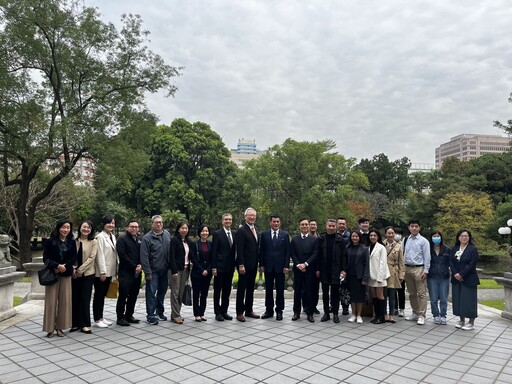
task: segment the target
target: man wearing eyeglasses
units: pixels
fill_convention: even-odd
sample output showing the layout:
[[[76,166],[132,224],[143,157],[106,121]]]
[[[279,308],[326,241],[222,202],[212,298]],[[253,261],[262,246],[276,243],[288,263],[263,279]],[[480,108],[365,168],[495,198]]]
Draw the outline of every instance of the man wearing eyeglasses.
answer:
[[[168,262],[170,254],[170,236],[169,232],[163,229],[163,218],[159,215],[152,216],[151,230],[143,238],[141,243],[140,254],[142,268],[145,274],[146,284],[146,300],[147,322],[152,325],[158,324],[158,320],[164,321],[168,319],[164,314],[164,300],[168,285]]]

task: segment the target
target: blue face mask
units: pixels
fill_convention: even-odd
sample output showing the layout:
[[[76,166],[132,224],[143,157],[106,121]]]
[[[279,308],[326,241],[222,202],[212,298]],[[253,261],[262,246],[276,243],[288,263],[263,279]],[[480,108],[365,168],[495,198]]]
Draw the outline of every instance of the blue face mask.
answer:
[[[437,245],[439,245],[441,242],[441,237],[433,237],[432,240],[433,243]]]

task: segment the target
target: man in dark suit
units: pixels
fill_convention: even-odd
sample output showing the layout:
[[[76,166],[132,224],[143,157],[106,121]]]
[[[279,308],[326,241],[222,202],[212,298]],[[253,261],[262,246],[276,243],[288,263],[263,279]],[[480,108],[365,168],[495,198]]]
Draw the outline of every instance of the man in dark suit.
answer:
[[[300,234],[292,238],[290,248],[290,255],[293,261],[294,281],[294,300],[292,321],[297,321],[300,317],[300,311],[303,306],[306,312],[308,321],[314,322],[312,301],[313,297],[313,291],[315,288],[314,279],[316,271],[316,262],[318,250],[318,242],[317,237],[310,236],[309,229],[309,221],[305,218],[300,220],[299,224]]]
[[[254,224],[256,220],[256,211],[252,208],[247,208],[244,214],[245,222],[238,230],[235,242],[237,255],[236,258],[236,265],[238,269],[239,277],[238,282],[236,304],[237,320],[245,323],[245,316],[252,318],[260,318],[253,312],[254,285],[258,267],[258,236]]]
[[[229,300],[232,287],[232,283],[235,264],[235,240],[236,231],[231,230],[232,220],[232,215],[226,212],[222,217],[222,228],[214,232],[212,242],[212,273],[214,277],[214,306],[215,318],[217,321],[232,320],[233,318],[228,314]]]
[[[370,224],[369,219],[365,217],[361,217],[358,221],[358,229],[357,229],[362,236],[362,241],[361,241],[365,246],[369,246],[370,245],[369,236],[369,230]]]
[[[284,299],[285,279],[285,275],[288,271],[290,258],[290,242],[288,233],[280,229],[281,222],[279,215],[272,215],[270,223],[271,229],[264,231],[261,236],[260,241],[260,270],[265,273],[265,300],[266,312],[260,317],[263,319],[273,317],[274,311],[274,297],[273,299],[274,281],[276,289],[276,320],[282,320],[282,315],[285,303]]]

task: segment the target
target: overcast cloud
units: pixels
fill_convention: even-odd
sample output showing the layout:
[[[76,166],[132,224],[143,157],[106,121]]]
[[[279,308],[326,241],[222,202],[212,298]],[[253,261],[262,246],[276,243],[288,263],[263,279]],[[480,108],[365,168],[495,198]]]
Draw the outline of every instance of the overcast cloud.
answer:
[[[493,124],[494,120],[512,119],[512,106],[506,101],[512,89],[512,40],[510,35],[512,11],[509,0],[404,1],[392,0],[309,1],[159,0],[86,0],[87,4],[98,7],[104,19],[118,24],[122,13],[140,14],[151,35],[150,48],[164,57],[168,64],[184,67],[183,76],[175,80],[179,90],[174,99],[152,94],[147,104],[164,125],[178,117],[207,123],[221,135],[229,148],[234,148],[239,138],[255,139],[260,150],[282,142],[286,139],[307,140],[333,139],[337,144],[337,151],[347,157],[368,158],[383,152],[392,160],[406,156],[414,163],[434,163],[434,149],[451,137],[463,133],[502,134]]]

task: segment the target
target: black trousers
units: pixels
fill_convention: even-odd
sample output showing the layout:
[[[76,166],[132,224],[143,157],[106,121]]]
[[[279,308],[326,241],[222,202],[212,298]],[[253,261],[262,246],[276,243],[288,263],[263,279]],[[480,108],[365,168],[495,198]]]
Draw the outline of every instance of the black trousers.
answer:
[[[283,271],[277,271],[276,272],[274,268],[272,271],[265,271],[265,301],[266,313],[273,314],[274,310],[274,300],[273,296],[274,284],[275,282],[276,296],[276,304],[275,311],[278,313],[282,313],[284,309],[285,303],[284,297],[285,279],[285,275]]]
[[[94,275],[82,276],[72,280],[72,326],[80,328],[87,327],[91,327],[90,308],[94,279]]]
[[[294,297],[293,312],[299,315],[303,307],[307,315],[313,315],[314,306],[313,301],[314,294],[315,288],[318,293],[318,284],[316,279],[315,272],[307,270],[303,273],[294,266]]]
[[[193,310],[194,316],[204,316],[205,311],[206,309],[208,293],[211,279],[210,273],[208,276],[195,277],[191,277],[193,295],[192,296],[193,306]]]
[[[215,314],[227,314],[229,305],[229,300],[232,288],[233,275],[233,271],[229,272],[221,272],[217,271],[217,276],[214,277],[214,310]]]
[[[320,282],[320,278],[316,276],[315,272],[312,277],[312,289],[311,287],[312,300],[311,304],[314,310],[315,309],[316,309],[318,305],[319,299]]]
[[[99,277],[94,277],[94,286],[93,309],[93,317],[95,322],[103,318],[104,303],[105,299],[112,277],[106,277],[106,280],[102,282]]]
[[[339,284],[322,283],[322,295],[324,311],[325,314],[329,314],[329,304],[332,309],[332,313],[335,315],[339,314],[340,297],[339,288],[340,288]]]
[[[249,314],[253,311],[254,291],[255,281],[257,273],[257,269],[249,270],[246,269],[246,274],[239,274],[236,303],[236,309],[237,315],[244,314]]]
[[[117,320],[130,318],[134,313],[136,301],[140,290],[141,282],[141,273],[136,279],[134,272],[123,271],[119,270],[119,292],[116,307]]]

